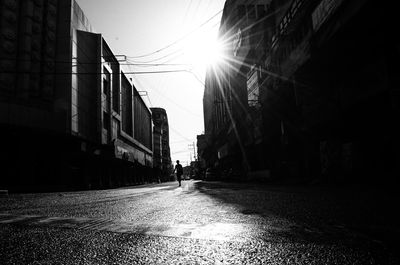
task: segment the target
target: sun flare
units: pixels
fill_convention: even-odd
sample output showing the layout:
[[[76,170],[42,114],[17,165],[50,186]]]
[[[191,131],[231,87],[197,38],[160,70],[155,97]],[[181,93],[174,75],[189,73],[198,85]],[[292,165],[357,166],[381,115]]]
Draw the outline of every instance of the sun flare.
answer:
[[[204,69],[210,65],[216,65],[222,61],[224,48],[221,42],[217,40],[216,36],[211,34],[203,33],[204,34],[199,34],[192,38],[186,43],[184,51],[185,60],[191,65],[196,69]]]

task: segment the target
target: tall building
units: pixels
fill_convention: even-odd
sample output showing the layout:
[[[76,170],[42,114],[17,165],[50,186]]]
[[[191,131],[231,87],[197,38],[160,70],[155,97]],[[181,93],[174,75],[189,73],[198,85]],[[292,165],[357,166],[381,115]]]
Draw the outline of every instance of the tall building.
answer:
[[[197,169],[197,177],[201,178],[204,174],[206,169],[206,160],[204,157],[205,149],[207,146],[207,140],[205,135],[203,134],[199,135],[197,135],[197,140],[196,144],[197,148],[197,165],[196,163]]]
[[[154,168],[160,180],[164,181],[168,181],[172,170],[172,166],[170,154],[169,137],[169,131],[168,118],[165,109],[161,108],[151,108],[152,113],[152,117],[154,125],[153,130],[153,162]]]
[[[117,58],[101,35],[94,30],[81,9],[74,0],[61,1],[53,0],[9,0],[0,2],[0,115],[1,137],[5,142],[0,151],[0,159],[5,172],[0,180],[0,186],[23,189],[44,188],[72,188],[107,187],[144,182],[150,177],[152,162],[152,129],[151,112],[142,100],[130,79],[124,74]]]
[[[266,175],[278,178],[294,178],[302,181],[317,180],[321,181],[372,182],[379,176],[381,183],[393,181],[399,172],[399,152],[398,127],[395,121],[399,118],[398,62],[399,56],[398,42],[394,37],[396,29],[392,4],[377,4],[369,0],[315,0],[257,1],[256,7],[246,1],[228,0],[225,4],[220,27],[220,37],[228,43],[227,62],[219,66],[222,70],[216,71],[211,68],[207,71],[204,99],[205,132],[209,143],[206,149],[208,163],[230,167],[229,157],[234,158],[237,152],[236,160],[241,162],[245,171],[266,170],[270,173]],[[261,2],[265,3],[265,10],[257,11]]]
[[[248,171],[253,169],[254,150],[261,149],[254,143],[260,139],[255,139],[249,130],[249,126],[259,125],[260,115],[256,116],[260,107],[258,101],[259,91],[253,88],[247,88],[248,73],[257,70],[253,67],[254,61],[265,56],[265,48],[271,30],[266,29],[266,24],[271,21],[271,1],[240,1],[232,0],[225,3],[219,30],[219,39],[225,46],[224,55],[225,61],[219,64],[211,66],[207,69],[203,102],[205,122],[205,132],[207,143],[203,156],[208,166],[218,167],[222,170],[230,170],[230,172],[237,172],[236,176],[243,175]],[[260,132],[254,136],[260,138]]]

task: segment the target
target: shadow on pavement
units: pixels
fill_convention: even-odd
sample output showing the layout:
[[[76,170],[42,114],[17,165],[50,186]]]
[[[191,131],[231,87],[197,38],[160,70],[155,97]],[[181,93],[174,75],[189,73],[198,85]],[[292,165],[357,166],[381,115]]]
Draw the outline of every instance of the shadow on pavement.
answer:
[[[240,183],[208,182],[204,181],[195,183],[195,188],[202,193],[212,197],[224,203],[234,205],[243,215],[258,215],[264,218],[276,216],[286,219],[299,225],[291,230],[296,232],[313,231],[317,231],[314,235],[318,236],[318,231],[333,236],[338,233],[348,233],[365,241],[366,238],[382,241],[385,245],[396,246],[400,230],[398,226],[400,219],[397,213],[397,202],[400,196],[395,190],[391,189],[364,187],[360,188],[348,187],[284,186],[271,186],[254,183]]]

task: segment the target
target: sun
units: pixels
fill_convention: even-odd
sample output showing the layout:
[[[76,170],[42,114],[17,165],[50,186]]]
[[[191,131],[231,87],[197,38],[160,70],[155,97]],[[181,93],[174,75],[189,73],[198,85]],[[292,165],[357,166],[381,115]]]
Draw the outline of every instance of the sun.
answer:
[[[201,70],[206,69],[207,66],[220,64],[223,58],[224,48],[221,42],[217,39],[216,35],[210,32],[203,32],[198,34],[197,34],[188,40],[185,45],[184,51],[184,55],[186,63],[191,64],[193,68]]]

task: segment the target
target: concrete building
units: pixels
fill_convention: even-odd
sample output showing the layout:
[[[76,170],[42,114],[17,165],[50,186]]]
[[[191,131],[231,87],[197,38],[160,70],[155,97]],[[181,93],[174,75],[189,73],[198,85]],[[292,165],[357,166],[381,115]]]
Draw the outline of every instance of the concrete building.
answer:
[[[372,182],[379,178],[380,183],[392,182],[399,171],[399,151],[398,129],[395,121],[399,119],[399,107],[398,74],[399,44],[395,37],[394,7],[389,4],[376,5],[372,1],[310,0],[266,1],[265,18],[256,18],[255,23],[243,23],[258,14],[251,6],[241,7],[242,1],[228,0],[225,5],[219,35],[230,43],[227,53],[228,63],[222,65],[223,71],[208,70],[207,74],[204,101],[206,137],[211,141],[206,149],[208,153],[207,162],[213,164],[224,164],[229,156],[239,150],[243,156],[237,156],[242,163],[245,172],[264,170],[268,172],[265,176],[296,179],[300,181],[355,182],[359,183]],[[236,142],[243,144],[237,148],[226,139],[235,139],[229,135],[236,131]]]
[[[197,148],[197,160],[198,164],[197,164],[199,173],[200,172],[204,172],[206,168],[206,161],[204,158],[204,154],[206,146],[207,148],[206,136],[203,134],[199,135],[197,135],[197,140],[196,144]]]
[[[257,144],[261,135],[248,129],[260,124],[260,117],[258,110],[260,106],[258,102],[259,91],[254,87],[247,87],[248,83],[255,82],[247,80],[250,71],[255,72],[254,61],[265,56],[265,48],[270,31],[266,29],[266,24],[270,21],[271,1],[253,1],[249,5],[248,1],[226,1],[224,8],[219,31],[219,40],[225,44],[224,62],[210,67],[206,72],[205,90],[203,99],[205,123],[205,132],[207,143],[204,154],[208,166],[218,167],[222,170],[228,170],[242,176],[249,171],[254,170],[253,159],[260,158],[256,154]],[[255,80],[256,74],[250,77]]]
[[[96,33],[75,1],[39,0],[8,0],[0,2],[0,116],[1,138],[4,142],[1,152],[1,161],[5,172],[0,180],[2,186],[18,189],[38,189],[106,187],[145,182],[150,176],[152,164],[152,130],[151,113],[137,92],[133,84],[124,74],[116,57],[100,34]]]
[[[283,16],[276,20],[277,29],[272,39],[270,56],[264,66],[266,71],[278,73],[282,78],[271,78],[266,81],[267,94],[265,98],[266,105],[273,106],[280,117],[275,117],[281,124],[280,167],[286,175],[298,176],[336,182],[355,182],[359,183],[372,182],[386,183],[394,180],[394,176],[398,174],[399,154],[398,127],[393,121],[399,118],[398,78],[395,73],[400,69],[394,61],[399,60],[398,44],[392,32],[396,30],[392,12],[393,8],[390,4],[377,5],[371,1],[323,1],[291,1]],[[272,122],[271,110],[265,109],[265,127],[278,122]]]
[[[172,171],[172,166],[170,153],[169,138],[169,131],[168,118],[165,109],[161,108],[151,108],[152,113],[152,117],[154,125],[153,130],[153,156],[154,168],[159,179],[163,181],[167,181],[170,180],[170,175]]]

